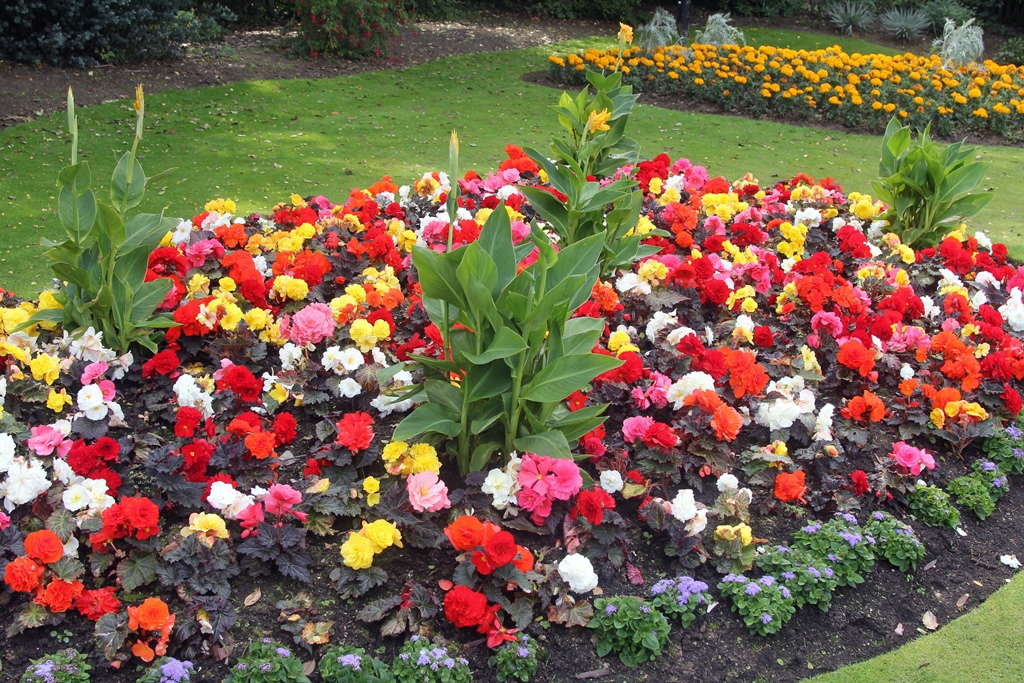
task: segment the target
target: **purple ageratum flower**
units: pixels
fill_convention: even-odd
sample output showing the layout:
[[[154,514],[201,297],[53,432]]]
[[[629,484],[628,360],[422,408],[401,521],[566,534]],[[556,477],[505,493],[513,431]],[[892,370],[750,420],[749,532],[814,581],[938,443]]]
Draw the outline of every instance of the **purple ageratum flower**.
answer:
[[[417,661],[417,665],[421,666],[425,666],[431,662],[431,658],[429,656],[426,651],[421,651]]]
[[[273,669],[273,665],[269,662],[265,662],[259,665],[260,671],[265,672],[269,672]]]
[[[443,665],[449,669],[453,669],[455,666],[455,661],[454,659],[449,657],[443,660]]]
[[[789,571],[785,571],[787,572],[782,572],[781,577],[786,580],[794,580],[796,576],[794,572]]]
[[[999,488],[1003,488],[1007,483],[1007,477],[996,477],[992,482],[994,487]]]
[[[791,550],[787,547],[779,545],[780,546],[776,546],[777,551],[784,554],[791,552]],[[809,532],[807,533],[811,533],[813,532]]]
[[[668,588],[674,586],[673,582],[669,579],[663,579],[654,584],[651,589],[651,595],[659,595],[664,593]]]
[[[784,586],[780,586],[779,589],[784,598],[788,599],[791,598],[791,593],[788,588]]]
[[[526,658],[530,656],[530,651],[527,647],[522,647],[518,649],[518,655],[523,658]]]
[[[827,567],[826,566],[823,570],[823,574],[828,578],[832,578],[834,574],[834,572],[831,568]]]
[[[1019,448],[1015,448],[1012,453],[1014,458],[1018,460],[1024,458],[1024,449]]]
[[[837,555],[833,553],[831,553],[827,556],[829,560],[830,561],[834,563],[837,563],[839,560]]]
[[[650,611],[649,607],[646,605],[641,605],[640,608],[641,612],[645,613],[643,614],[648,614]]]
[[[809,574],[815,578],[821,578],[822,574],[819,570],[814,567],[808,567],[807,570],[808,574]]]
[[[861,535],[856,533],[847,532],[843,531],[845,532],[840,532],[840,536],[849,543],[851,547],[856,547],[863,539]]]
[[[804,533],[811,534],[818,532],[822,527],[822,525],[815,523],[816,524],[811,524],[804,527],[800,530]]]
[[[354,654],[347,654],[338,658],[338,661],[342,666],[349,667],[356,671],[361,671],[361,656]]]
[[[844,520],[850,524],[854,525],[858,525],[857,519],[854,515],[849,513],[842,514]]]
[[[883,521],[885,517],[885,515],[881,512],[877,512],[873,513],[873,518],[878,521]]]
[[[235,667],[236,670],[240,671],[244,671],[248,669],[248,667],[247,663],[243,662],[239,662]]]
[[[409,660],[411,656],[409,653],[400,653],[400,658],[405,661]]]
[[[981,469],[986,472],[993,472],[997,470],[997,466],[994,462],[990,461],[981,461]]]
[[[462,665],[468,665],[468,659],[459,657],[458,662]]]
[[[610,603],[606,605],[605,610],[606,615],[611,615],[617,612],[617,607],[613,604]]]
[[[773,620],[770,614],[765,613],[761,617],[762,624],[766,625],[772,622]]]
[[[1018,441],[1023,434],[1024,436],[1024,431],[1023,431],[1015,425],[1011,425],[1005,429],[1005,433],[1013,439]]]
[[[759,583],[764,586],[772,586],[775,582],[775,578],[769,575],[766,575],[759,580]]]
[[[754,596],[758,595],[761,591],[761,587],[755,582],[751,582],[747,584],[745,589],[745,593],[750,596]]]

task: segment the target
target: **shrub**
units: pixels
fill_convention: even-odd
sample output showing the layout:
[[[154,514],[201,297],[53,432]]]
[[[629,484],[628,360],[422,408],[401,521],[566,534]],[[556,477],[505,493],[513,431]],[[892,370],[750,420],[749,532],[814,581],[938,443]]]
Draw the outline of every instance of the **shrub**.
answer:
[[[989,493],[989,486],[979,473],[974,473],[953,479],[947,487],[948,493],[956,498],[957,504],[974,512],[980,520],[984,520],[994,512],[995,506],[995,501]]]
[[[986,440],[983,449],[987,456],[997,464],[1000,470],[1006,473],[1014,475],[1024,473],[1024,432],[1015,424],[1011,424],[1004,430],[997,432],[996,435]]]
[[[960,517],[959,512],[953,505],[948,494],[937,486],[925,485],[919,485],[908,497],[909,507],[914,517],[931,526],[941,526],[953,529],[960,525]]]
[[[9,0],[0,14],[0,58],[29,63],[84,68],[106,61],[124,62],[175,56],[180,52],[180,24],[179,13],[187,4],[185,0]]]
[[[162,657],[154,662],[144,674],[138,679],[137,683],[191,683],[195,669],[191,662],[178,660],[172,657]]]
[[[626,666],[631,667],[652,660],[661,654],[668,641],[670,626],[661,612],[647,604],[643,599],[633,596],[618,596],[610,598],[597,598],[594,603],[595,615],[587,625],[594,630],[597,638],[597,654],[602,657],[612,652],[617,653],[621,662]]]
[[[830,606],[832,595],[838,585],[838,579],[827,561],[816,557],[809,551],[778,546],[758,556],[756,562],[759,568],[775,577],[792,593],[796,607],[800,608],[807,604],[816,606],[822,611],[827,612]]]
[[[942,36],[933,42],[933,51],[940,55],[944,63],[949,67],[957,67],[979,61],[982,57],[984,49],[982,28],[973,24],[975,19],[971,18],[958,27],[953,19],[946,20]]]
[[[876,542],[875,551],[878,556],[883,557],[890,563],[905,573],[913,572],[917,563],[925,554],[925,547],[916,537],[911,527],[897,520],[890,514],[882,512],[875,512],[865,526],[865,531],[873,536]]]
[[[508,681],[519,681],[523,683],[528,683],[536,673],[539,665],[538,657],[543,654],[543,650],[536,639],[522,633],[517,642],[508,642],[495,650],[495,654],[488,659],[489,665],[496,668],[496,679],[501,683]]]
[[[732,609],[740,615],[749,630],[760,635],[766,635],[777,632],[791,619],[796,610],[795,601],[790,590],[772,576],[764,576],[755,582],[742,575],[727,574],[718,586],[723,596],[730,599]]]
[[[1001,45],[997,53],[997,60],[1000,64],[1009,65],[1009,64],[1018,65],[1024,64],[1024,36],[1016,36],[1008,39]]]
[[[330,54],[357,59],[389,53],[394,41],[399,35],[398,26],[406,18],[403,0],[291,0],[294,10],[293,23],[297,30],[300,50],[314,56],[321,54]]]
[[[930,21],[927,15],[919,9],[905,8],[898,8],[886,11],[879,17],[882,31],[904,42],[912,42],[922,38],[930,25]]]
[[[809,3],[804,0],[724,0],[719,6],[724,10],[734,13],[739,16],[748,17],[764,17],[787,16],[805,12]]]
[[[318,669],[324,683],[394,683],[395,678],[386,664],[368,654],[361,648],[341,646],[332,648],[325,652],[318,665]]]
[[[21,683],[86,683],[91,680],[88,671],[90,667],[86,661],[86,656],[74,649],[70,648],[32,661],[21,677]]]
[[[878,218],[889,221],[891,231],[897,234],[903,243],[913,248],[935,245],[946,232],[980,211],[992,198],[992,192],[974,192],[983,183],[989,164],[975,160],[975,149],[956,143],[942,147],[930,139],[928,126],[913,141],[909,127],[903,127],[895,116],[887,126],[882,143],[882,156],[879,166],[880,180],[871,183],[875,193],[890,208]]]
[[[874,566],[875,558],[873,549],[874,541],[857,523],[856,518],[849,514],[837,516],[824,524],[818,523],[808,524],[794,534],[792,545],[793,549],[806,551],[813,564],[831,565],[839,586],[854,586],[864,582],[864,575]]]
[[[920,9],[929,17],[930,29],[933,34],[938,35],[942,32],[947,20],[953,20],[957,25],[962,25],[973,19],[972,12],[954,0],[931,0]]]
[[[676,44],[684,37],[680,37],[675,17],[663,8],[658,7],[650,20],[645,24],[636,29],[635,44],[648,49]]]
[[[224,680],[224,683],[310,683],[309,678],[302,673],[303,666],[299,657],[286,648],[268,638],[251,644],[246,652]]]
[[[532,15],[538,15],[563,19],[586,18],[608,19],[618,21],[631,22],[635,20],[636,13],[640,6],[640,0],[597,0],[593,2],[588,2],[584,0],[532,0],[526,4],[512,0],[502,0],[502,6],[506,9],[518,12],[527,12]]]
[[[744,33],[730,24],[730,18],[729,14],[716,13],[709,16],[704,31],[696,31],[694,42],[700,44],[712,44],[720,47],[725,44],[746,46]]]
[[[826,14],[832,24],[846,35],[850,36],[855,32],[867,32],[875,22],[877,18],[872,4],[866,0],[843,0],[833,3],[826,8]]]
[[[392,664],[391,669],[398,683],[471,683],[474,679],[467,660],[451,650],[433,645],[430,641],[417,635],[411,637],[403,646]]]
[[[664,614],[675,619],[685,628],[692,624],[696,618],[700,605],[706,607],[711,601],[707,584],[687,576],[681,576],[675,579],[664,579],[656,583],[651,589],[652,598],[651,603]]]

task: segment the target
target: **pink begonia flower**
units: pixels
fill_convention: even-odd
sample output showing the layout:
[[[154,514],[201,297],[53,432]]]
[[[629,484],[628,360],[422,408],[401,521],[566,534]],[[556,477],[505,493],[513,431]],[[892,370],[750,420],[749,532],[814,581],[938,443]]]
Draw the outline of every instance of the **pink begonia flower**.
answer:
[[[527,453],[523,455],[518,478],[521,487],[530,489],[542,497],[546,497],[550,486],[554,481],[555,477],[547,463],[548,459]]]
[[[316,344],[323,340],[332,336],[335,331],[335,323],[331,309],[327,304],[317,302],[309,305],[299,311],[292,317],[284,315],[279,324],[280,334],[300,347],[304,347],[310,344]]]
[[[436,512],[450,507],[451,503],[448,497],[448,489],[444,482],[440,480],[434,472],[428,470],[408,477],[407,482],[407,489],[411,505],[416,512]]]
[[[102,380],[97,383],[97,385],[100,389],[104,402],[112,402],[116,397],[116,388],[114,383],[110,380]]]
[[[582,487],[583,481],[579,471],[579,468],[574,460],[570,459],[555,458],[550,460],[552,469],[556,477],[554,482],[549,487],[549,497],[560,500],[568,500],[579,492]]]
[[[221,358],[221,368],[215,371],[212,376],[215,381],[219,381],[223,376],[226,370],[235,365],[231,360],[225,358]]]
[[[530,227],[525,223],[521,221],[513,221],[511,224],[512,236],[514,244],[518,244],[528,237],[530,233]]]
[[[293,514],[302,521],[305,521],[306,514],[296,512],[292,510],[293,506],[301,502],[302,494],[290,486],[283,484],[275,484],[270,487],[264,500],[264,504],[267,512],[280,517],[290,513]]]
[[[814,332],[818,332],[823,329],[829,333],[833,338],[837,338],[842,335],[844,330],[842,321],[840,317],[834,313],[823,311],[819,311],[811,318],[811,325]]]
[[[959,321],[953,318],[948,318],[942,322],[942,330],[949,332],[954,332],[958,330],[961,326]]]
[[[645,416],[628,417],[624,421],[622,427],[623,438],[628,443],[632,443],[637,440],[642,439],[654,422],[653,418]]]
[[[641,410],[647,410],[650,406],[651,402],[647,397],[646,391],[640,387],[634,387],[631,392],[631,397],[633,400],[636,407]]]
[[[927,451],[910,446],[904,442],[900,441],[893,444],[893,451],[889,454],[899,465],[907,470],[914,475],[919,475],[923,467],[929,469],[935,469],[935,462],[933,457]]]
[[[238,514],[237,518],[244,530],[241,535],[244,538],[258,533],[257,525],[265,520],[263,506],[258,503],[254,503]]]
[[[527,488],[521,488],[517,494],[517,502],[520,508],[530,512],[532,521],[539,526],[544,524],[547,517],[550,516],[552,508],[552,501],[547,497],[538,493],[535,489]]]
[[[109,367],[107,362],[103,361],[99,361],[88,365],[83,372],[80,380],[83,385],[88,385],[105,374]]]
[[[225,255],[225,247],[218,239],[208,239],[199,241],[187,247],[185,251],[185,255],[188,261],[190,269],[201,267],[206,263],[207,256],[213,255],[218,261]]]
[[[67,440],[66,446],[64,445],[65,439],[63,433],[54,427],[47,425],[31,427],[32,437],[28,440],[27,445],[36,455],[43,456],[49,456],[53,454],[55,450],[62,456],[66,455],[69,451],[74,442]]]
[[[4,512],[0,511],[0,530],[5,530],[9,527],[10,523],[10,517]]]
[[[704,230],[710,235],[714,234],[717,235],[725,235],[725,225],[721,218],[716,215],[707,217],[703,224]]]

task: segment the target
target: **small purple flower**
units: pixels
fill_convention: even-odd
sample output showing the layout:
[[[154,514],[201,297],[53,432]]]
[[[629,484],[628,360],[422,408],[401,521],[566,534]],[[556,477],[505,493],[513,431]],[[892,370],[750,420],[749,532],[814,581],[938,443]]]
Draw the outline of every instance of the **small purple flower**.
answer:
[[[1024,449],[1019,448],[1015,448],[1014,450],[1013,448],[1013,457],[1018,460],[1024,458]]]
[[[811,524],[804,527],[800,530],[804,533],[811,534],[818,532],[822,527],[822,525],[815,523],[816,524]]]
[[[344,655],[338,658],[338,662],[343,666],[350,667],[357,671],[361,670],[361,656],[353,654],[347,654],[349,655]]]
[[[454,659],[449,657],[443,660],[443,665],[449,669],[453,669],[455,665],[455,661]]]
[[[244,662],[240,662],[236,665],[235,669],[240,671],[244,671],[248,669],[248,664]]]
[[[791,550],[787,547],[779,545],[780,546],[776,546],[777,551],[784,554],[791,552]]]
[[[409,660],[411,656],[409,653],[400,653],[400,658],[405,661]]]
[[[1007,483],[1007,477],[996,477],[992,482],[994,487],[999,488],[1003,488]]]
[[[761,617],[762,624],[766,625],[772,622],[773,620],[770,614],[765,613]]]
[[[858,525],[858,521],[854,515],[849,513],[842,514],[844,520],[853,525]]]
[[[640,608],[641,612],[645,613],[643,614],[648,614],[650,611],[649,607],[646,605],[641,605]]]
[[[788,599],[791,598],[791,593],[789,589],[784,586],[780,586],[779,589],[784,598]]]
[[[426,651],[421,651],[417,661],[417,665],[422,666],[429,664],[431,662],[431,658],[429,656]]]
[[[878,521],[883,521],[885,517],[885,515],[881,512],[877,512],[873,513],[873,518]]]
[[[269,662],[265,662],[259,665],[261,666],[259,667],[260,671],[265,672],[269,672],[273,669],[273,665]]]
[[[764,586],[772,586],[775,582],[774,576],[766,575],[760,579],[760,584]]]
[[[1024,432],[1014,424],[1015,425],[1011,425],[1005,429],[1005,433],[1013,439],[1018,441]]]
[[[789,571],[784,571],[786,572],[782,572],[781,577],[786,580],[794,580],[796,575],[793,572]]]
[[[761,592],[761,588],[756,582],[748,583],[745,589],[745,593],[750,596],[756,596]]]
[[[840,536],[849,543],[851,547],[855,547],[863,540],[861,535],[856,533],[847,532],[843,531],[845,532],[840,532]]]
[[[276,648],[275,652],[280,656],[284,658],[288,658],[291,656],[291,652],[287,648],[279,647],[281,648]]]
[[[839,561],[838,556],[833,553],[831,553],[827,556],[830,562],[836,563]]]
[[[834,572],[831,568],[827,567],[826,566],[823,570],[824,575],[828,578],[832,578],[834,574]]]
[[[617,612],[617,607],[613,604],[610,603],[606,605],[605,610],[606,615],[611,615]]]
[[[997,470],[997,466],[994,462],[990,461],[982,461],[981,466],[982,470],[986,472],[993,472]]]
[[[527,647],[522,647],[518,649],[518,655],[523,658],[525,658],[529,656],[530,655],[530,651]]]
[[[821,578],[822,574],[819,570],[814,567],[808,567],[807,570],[808,574],[809,574],[815,578]]]

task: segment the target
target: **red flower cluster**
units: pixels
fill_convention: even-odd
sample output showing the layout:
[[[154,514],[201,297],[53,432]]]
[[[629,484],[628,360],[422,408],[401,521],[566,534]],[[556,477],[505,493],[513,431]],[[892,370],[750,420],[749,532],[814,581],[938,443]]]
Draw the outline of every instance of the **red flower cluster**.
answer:
[[[121,445],[112,438],[104,436],[91,445],[87,445],[83,439],[77,440],[71,447],[68,453],[67,460],[68,464],[77,475],[87,478],[106,481],[109,495],[116,497],[118,490],[122,483],[121,477],[110,468],[110,464],[115,464],[119,462]]]
[[[354,452],[367,449],[370,445],[374,437],[373,427],[374,423],[372,416],[365,412],[346,413],[336,424],[338,434],[336,443],[345,447]]]
[[[106,551],[113,540],[132,537],[138,540],[145,540],[159,534],[159,509],[149,498],[139,496],[135,497],[125,497],[102,512],[103,525],[101,531],[91,535],[90,540],[94,551]]]
[[[615,509],[615,499],[600,487],[596,487],[592,489],[582,491],[576,496],[575,505],[569,510],[569,518],[575,520],[580,514],[592,525],[599,525],[604,521],[604,510]]]

